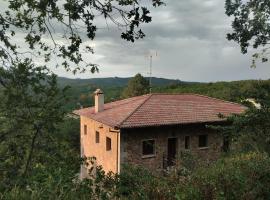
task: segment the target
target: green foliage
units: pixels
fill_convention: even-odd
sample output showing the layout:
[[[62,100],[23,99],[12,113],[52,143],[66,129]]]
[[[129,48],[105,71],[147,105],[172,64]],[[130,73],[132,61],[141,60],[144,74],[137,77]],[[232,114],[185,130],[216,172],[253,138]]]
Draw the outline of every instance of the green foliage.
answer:
[[[219,160],[218,162],[207,168],[202,168],[198,170],[191,176],[190,181],[181,188],[180,185],[180,191],[178,194],[179,199],[228,199],[232,200],[247,199],[267,199],[270,195],[270,191],[269,187],[264,187],[270,183],[270,157],[264,154],[250,153],[248,154],[243,154],[237,155],[223,159]]]
[[[11,190],[5,191],[0,194],[0,199],[81,199],[132,199],[169,199],[179,199],[183,200],[204,199],[229,199],[233,200],[250,199],[267,199],[270,194],[270,190],[267,186],[270,182],[270,160],[269,155],[251,152],[251,153],[233,155],[221,159],[207,167],[203,166],[195,169],[191,174],[176,173],[175,175],[166,175],[156,174],[140,167],[136,166],[124,166],[120,175],[111,173],[105,174],[102,168],[98,167],[95,176],[90,175],[88,179],[80,181],[69,172],[68,167],[64,170],[55,169],[49,172],[52,173],[48,177],[46,172],[41,170],[43,177],[34,176],[33,181],[23,187],[14,186]],[[178,170],[183,171],[180,167]]]
[[[263,82],[259,81],[254,85],[256,89],[248,91],[248,95],[251,97],[260,105],[260,108],[256,108],[253,104],[246,104],[250,107],[245,113],[241,115],[233,116],[229,119],[230,124],[225,127],[218,127],[231,141],[234,145],[234,150],[236,151],[240,150],[241,151],[257,151],[267,153],[270,155],[270,102],[269,98],[270,92],[270,86],[267,82]]]
[[[233,33],[227,34],[227,39],[236,41],[240,45],[242,53],[247,53],[249,47],[251,44],[253,48],[264,47],[261,53],[257,53],[253,55],[254,59],[253,62],[253,66],[255,66],[255,60],[259,58],[264,62],[268,61],[269,49],[268,45],[270,38],[270,5],[268,0],[226,0],[225,9],[226,7],[226,15],[235,17],[232,23]]]
[[[153,88],[153,92],[178,93],[191,93],[200,94],[225,100],[237,102],[241,102],[241,100],[245,100],[247,98],[251,98],[255,95],[253,94],[258,91],[258,84],[264,84],[266,88],[267,87],[270,86],[270,81],[268,80],[262,81],[264,80],[247,80],[243,81],[222,82],[208,83],[182,83],[161,87],[155,87]]]
[[[50,157],[50,153],[52,146],[47,144],[54,144],[54,134],[57,128],[57,124],[63,120],[64,116],[63,103],[65,99],[64,90],[57,89],[56,76],[51,74],[45,67],[33,67],[30,60],[26,59],[25,61],[16,63],[8,70],[0,70],[0,76],[5,83],[2,89],[2,93],[0,105],[0,117],[1,121],[0,126],[0,178],[2,182],[0,185],[0,191],[5,188],[24,183],[30,171],[34,169],[36,164],[41,163]]]
[[[16,173],[19,168],[11,163],[10,168],[6,168],[6,163],[1,163],[1,170],[0,199],[65,199],[66,192],[70,190],[70,192],[75,189],[72,184],[75,179],[80,165],[79,148],[79,133],[76,131],[79,127],[79,122],[77,119],[67,118],[56,127],[56,131],[51,136],[49,141],[44,137],[40,136],[45,141],[41,144],[40,140],[37,144],[38,149],[35,149],[31,164],[31,171],[27,172],[27,177],[16,176]],[[13,154],[17,161],[20,157],[16,154]],[[7,175],[12,172],[11,176]]]
[[[248,98],[255,98],[261,90],[261,96],[266,94],[265,90],[270,86],[270,80],[252,80],[238,81],[226,82],[204,83],[183,82],[175,80],[166,79],[152,78],[153,85],[152,90],[153,93],[193,93],[205,95],[209,96],[230,101],[242,103],[242,101]],[[105,95],[105,102],[109,102],[117,100],[124,98],[122,95],[127,83],[129,79],[116,78],[100,79],[78,79],[64,79],[60,78],[59,81],[60,86],[63,87],[69,85],[70,87],[66,94],[68,97],[68,101],[65,107],[67,111],[72,111],[72,110],[80,108],[80,104],[84,107],[91,106],[95,105],[94,104],[92,93],[98,88],[101,88]],[[85,96],[84,101],[80,98],[81,95]],[[262,85],[263,83],[264,87],[260,87],[260,90],[258,90],[259,85]]]
[[[150,171],[138,166],[134,166],[124,165],[121,173],[119,176],[119,181],[117,185],[117,192],[116,190],[117,196],[121,199],[140,199],[144,200],[153,199],[171,199],[174,194],[169,192],[174,188],[170,186],[166,180],[165,177],[159,176]]]
[[[127,1],[117,0],[103,1],[95,0],[87,1],[53,0],[55,1],[47,0],[42,1],[36,0],[14,0],[7,3],[8,7],[0,13],[0,25],[1,29],[0,36],[0,59],[2,59],[7,67],[13,62],[11,60],[18,58],[21,59],[24,54],[11,38],[20,33],[25,42],[28,46],[28,50],[26,54],[43,58],[43,62],[49,62],[52,56],[60,57],[61,66],[68,71],[77,72],[85,72],[87,67],[90,67],[90,72],[98,71],[97,65],[92,63],[84,63],[82,56],[82,51],[93,54],[94,52],[92,47],[85,44],[85,41],[94,40],[96,33],[96,17],[102,16],[106,22],[110,22],[122,30],[121,36],[124,40],[133,42],[138,39],[143,38],[145,35],[141,29],[141,25],[152,21],[150,14],[149,8],[137,0],[131,0]],[[148,7],[157,7],[164,4],[161,0],[151,0]],[[55,33],[56,24],[60,29]],[[49,37],[50,42],[44,38]],[[64,37],[66,42],[61,42]]]
[[[145,94],[147,94],[149,91],[149,81],[144,78],[141,74],[136,74],[133,78],[129,80],[128,85],[123,92],[122,96],[125,98],[131,97],[138,96]]]
[[[93,95],[94,91],[98,88],[102,89],[105,95],[105,102],[109,102],[118,100],[122,98],[123,91],[131,78],[121,78],[117,77],[111,78],[104,78],[82,79],[71,79],[60,77],[57,78],[60,87],[70,86],[70,87],[66,94],[68,97],[68,101],[65,107],[67,111],[71,111],[75,109],[79,109],[81,105],[82,107],[94,106],[94,99]],[[163,87],[170,84],[176,84],[180,81],[178,80],[160,78],[152,77],[152,83],[154,87]]]

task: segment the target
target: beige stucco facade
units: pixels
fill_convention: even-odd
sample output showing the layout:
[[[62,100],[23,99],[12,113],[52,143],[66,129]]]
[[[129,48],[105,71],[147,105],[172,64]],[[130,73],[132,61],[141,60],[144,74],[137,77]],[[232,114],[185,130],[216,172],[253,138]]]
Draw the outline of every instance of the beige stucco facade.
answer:
[[[81,116],[80,119],[81,121],[80,126],[81,132],[80,130],[81,150],[81,156],[92,157],[96,157],[96,164],[102,166],[104,171],[107,172],[111,171],[115,173],[120,172],[120,157],[119,159],[120,153],[120,130],[115,130],[111,127],[108,126],[86,117]],[[111,149],[107,151],[106,144],[106,138],[111,138]],[[99,132],[99,143],[96,142],[96,131]],[[87,128],[87,133],[85,133],[85,125]]]

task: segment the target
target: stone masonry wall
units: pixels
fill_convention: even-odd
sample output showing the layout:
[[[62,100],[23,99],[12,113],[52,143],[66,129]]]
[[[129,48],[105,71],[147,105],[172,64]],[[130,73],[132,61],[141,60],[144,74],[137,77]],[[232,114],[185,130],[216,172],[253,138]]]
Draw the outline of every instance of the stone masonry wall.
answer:
[[[184,140],[185,136],[190,136],[190,152],[201,159],[205,161],[209,161],[217,159],[220,155],[222,151],[223,143],[223,137],[211,129],[206,128],[205,125],[188,125],[184,126],[174,126],[145,128],[129,129],[121,130],[121,163],[128,163],[143,166],[152,170],[159,170],[163,169],[163,164],[164,156],[167,157],[167,146],[168,138],[177,138],[177,152],[179,153],[185,149],[185,142]],[[156,148],[155,156],[147,158],[142,157],[142,141],[147,139],[155,139],[155,150]],[[198,145],[199,139],[198,135],[208,134],[208,147],[204,148],[199,148]]]

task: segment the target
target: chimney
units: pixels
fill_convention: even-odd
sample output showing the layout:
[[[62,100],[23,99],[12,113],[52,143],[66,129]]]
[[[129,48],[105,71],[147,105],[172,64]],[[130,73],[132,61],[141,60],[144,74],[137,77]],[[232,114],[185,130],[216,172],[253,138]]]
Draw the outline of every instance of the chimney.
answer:
[[[95,96],[95,113],[96,113],[100,112],[104,110],[104,95],[101,89],[98,89],[94,92]]]

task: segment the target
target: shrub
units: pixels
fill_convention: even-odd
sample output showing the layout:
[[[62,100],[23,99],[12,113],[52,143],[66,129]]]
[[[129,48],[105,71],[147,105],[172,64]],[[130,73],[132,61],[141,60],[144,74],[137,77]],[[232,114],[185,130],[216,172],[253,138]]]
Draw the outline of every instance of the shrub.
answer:
[[[202,168],[196,171],[191,177],[190,182],[183,187],[180,186],[180,191],[178,194],[179,199],[226,199],[230,200],[249,199],[266,199],[270,197],[270,188],[268,187],[270,183],[270,158],[264,154],[252,153],[242,154],[222,159],[217,162],[208,168]]]

